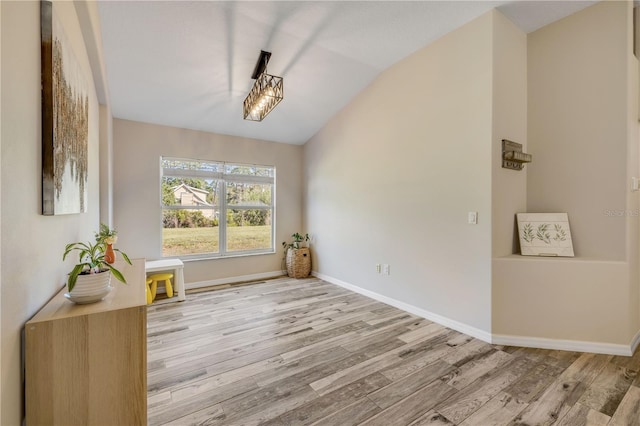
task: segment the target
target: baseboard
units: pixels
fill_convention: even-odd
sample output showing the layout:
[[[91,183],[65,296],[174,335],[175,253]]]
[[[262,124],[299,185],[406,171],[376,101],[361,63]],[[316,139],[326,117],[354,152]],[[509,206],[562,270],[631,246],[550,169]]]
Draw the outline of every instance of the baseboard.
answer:
[[[273,271],[271,272],[264,272],[260,274],[242,275],[226,278],[220,278],[216,280],[198,281],[191,283],[184,283],[184,289],[189,290],[199,288],[212,287],[217,285],[242,283],[252,281],[267,280],[265,279],[280,277],[287,274],[286,272],[280,271]],[[158,294],[166,294],[164,286],[158,286]]]
[[[323,280],[363,295],[426,319],[473,337],[477,338],[491,344],[491,334],[485,331],[454,320],[394,299],[334,278],[317,272],[313,270],[312,275]]]
[[[586,352],[602,354],[614,355],[631,356],[633,352],[630,345],[595,342],[540,338],[493,334],[493,341],[494,344],[558,350],[581,352]]]
[[[264,273],[236,276],[225,278],[210,280],[189,283],[185,283],[185,289],[187,290],[226,284],[246,282],[255,281],[283,276],[287,274],[282,272],[284,271],[279,270]]]
[[[460,332],[493,344],[559,350],[627,356],[632,356],[640,345],[640,329],[629,345],[582,341],[566,340],[496,334],[492,334],[485,331],[409,304],[320,273],[313,271],[312,275],[323,280],[371,298]],[[232,277],[189,283],[185,284],[187,290],[234,283],[247,282],[278,277],[286,275],[286,271],[278,271]],[[165,289],[159,289],[160,294]]]
[[[493,344],[559,350],[628,356],[632,355],[640,344],[640,330],[629,345],[594,342],[564,340],[494,334],[485,331],[434,313],[354,285],[326,275],[313,271],[312,275],[323,280],[403,310],[468,335]]]
[[[633,355],[638,348],[638,347],[640,344],[640,331],[639,329],[635,336],[630,345],[630,349],[631,353],[630,355]]]

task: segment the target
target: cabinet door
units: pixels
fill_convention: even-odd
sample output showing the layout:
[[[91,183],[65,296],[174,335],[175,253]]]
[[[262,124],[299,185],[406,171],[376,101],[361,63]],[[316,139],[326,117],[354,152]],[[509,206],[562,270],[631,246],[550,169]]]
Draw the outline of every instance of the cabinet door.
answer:
[[[28,425],[54,424],[61,425],[143,425],[147,423],[146,412],[146,307],[134,307],[124,309],[28,324],[26,328],[26,412]]]

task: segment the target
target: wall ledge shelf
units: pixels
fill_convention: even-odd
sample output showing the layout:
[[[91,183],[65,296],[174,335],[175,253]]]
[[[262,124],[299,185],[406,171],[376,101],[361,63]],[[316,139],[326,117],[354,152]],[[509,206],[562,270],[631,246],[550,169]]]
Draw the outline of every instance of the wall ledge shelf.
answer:
[[[581,263],[599,263],[620,264],[624,264],[628,263],[627,260],[613,259],[606,259],[591,257],[578,257],[542,256],[525,256],[517,254],[512,254],[505,256],[494,256],[491,260],[508,261],[539,262],[558,262]]]

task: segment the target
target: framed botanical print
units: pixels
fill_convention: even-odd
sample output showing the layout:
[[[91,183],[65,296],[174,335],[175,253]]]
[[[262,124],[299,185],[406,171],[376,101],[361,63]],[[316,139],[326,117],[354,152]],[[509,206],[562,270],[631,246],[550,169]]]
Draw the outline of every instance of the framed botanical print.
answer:
[[[521,255],[544,256],[558,256],[573,257],[574,254],[572,241],[567,213],[517,213],[517,222],[521,251]]]

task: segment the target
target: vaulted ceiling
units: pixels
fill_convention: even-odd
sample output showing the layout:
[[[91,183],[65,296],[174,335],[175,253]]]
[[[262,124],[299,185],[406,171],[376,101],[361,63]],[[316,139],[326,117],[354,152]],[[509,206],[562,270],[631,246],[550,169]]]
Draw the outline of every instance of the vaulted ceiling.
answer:
[[[440,37],[496,7],[525,32],[532,31],[594,3],[589,1],[232,1],[101,1],[99,5],[106,69],[113,117],[178,127],[293,144],[303,144],[385,69]],[[244,121],[242,117],[242,103],[253,83],[251,75],[261,49],[272,52],[267,72],[284,77],[284,99],[263,122]]]

